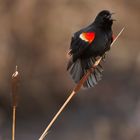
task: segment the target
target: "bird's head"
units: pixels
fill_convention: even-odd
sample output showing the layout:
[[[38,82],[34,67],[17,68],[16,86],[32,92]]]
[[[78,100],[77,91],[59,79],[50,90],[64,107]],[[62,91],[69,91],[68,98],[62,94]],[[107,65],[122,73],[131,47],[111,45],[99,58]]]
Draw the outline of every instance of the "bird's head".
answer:
[[[104,28],[111,28],[111,27],[113,23],[114,19],[112,19],[112,15],[115,13],[111,13],[111,12],[107,10],[104,10],[102,11],[97,15],[95,19],[95,23],[96,23]]]

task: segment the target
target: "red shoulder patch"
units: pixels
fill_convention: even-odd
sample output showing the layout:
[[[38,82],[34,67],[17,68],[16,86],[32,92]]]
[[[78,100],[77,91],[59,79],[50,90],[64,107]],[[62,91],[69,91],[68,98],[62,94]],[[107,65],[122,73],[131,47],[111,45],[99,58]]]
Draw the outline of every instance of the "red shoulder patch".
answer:
[[[85,41],[90,43],[94,40],[95,36],[95,33],[93,32],[82,32],[84,33],[80,34],[80,38]]]
[[[95,36],[95,33],[93,32],[87,32],[89,33],[85,33],[85,37],[88,41],[90,43],[94,40]]]

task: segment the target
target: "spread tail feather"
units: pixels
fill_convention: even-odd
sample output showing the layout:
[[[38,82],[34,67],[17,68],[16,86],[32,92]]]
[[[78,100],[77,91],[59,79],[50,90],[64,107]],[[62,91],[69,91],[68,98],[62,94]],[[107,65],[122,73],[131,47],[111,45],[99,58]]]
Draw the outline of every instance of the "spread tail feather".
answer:
[[[67,69],[71,75],[73,79],[76,82],[74,83],[78,83],[85,74],[86,74],[87,70],[93,66],[96,60],[95,58],[91,58],[89,59],[77,59],[74,63],[70,58]],[[88,78],[83,85],[83,87],[88,88],[93,87],[101,80],[103,69],[101,65],[99,64],[95,69],[93,73],[91,73],[91,74]]]

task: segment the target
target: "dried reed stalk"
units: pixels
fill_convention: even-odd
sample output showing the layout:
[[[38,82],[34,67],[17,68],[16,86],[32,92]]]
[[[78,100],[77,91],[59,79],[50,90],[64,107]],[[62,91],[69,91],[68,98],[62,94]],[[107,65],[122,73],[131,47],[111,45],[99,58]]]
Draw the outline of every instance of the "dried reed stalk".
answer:
[[[13,112],[11,113],[13,113],[12,128],[12,140],[15,140],[15,134],[16,120],[16,109],[18,101],[17,90],[18,90],[19,78],[19,73],[17,69],[17,65],[14,74],[13,72],[12,79],[12,106]]]
[[[84,83],[88,78],[90,75],[98,65],[101,61],[103,58],[104,57],[100,57],[95,63],[92,68],[90,68],[87,72],[78,83],[73,90],[70,95],[64,103],[56,114],[53,118],[49,124],[46,128],[45,130],[40,137],[39,140],[43,140],[48,133],[48,131],[51,127],[58,117],[62,112],[67,105],[71,100],[75,94],[79,91]],[[113,41],[111,45],[112,46],[116,41],[122,33],[124,29],[124,27],[119,33],[115,39]]]

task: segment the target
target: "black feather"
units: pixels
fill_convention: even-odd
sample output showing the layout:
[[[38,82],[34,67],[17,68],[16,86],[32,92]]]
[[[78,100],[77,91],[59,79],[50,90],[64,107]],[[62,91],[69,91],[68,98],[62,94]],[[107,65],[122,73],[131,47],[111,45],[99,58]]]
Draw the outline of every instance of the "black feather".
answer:
[[[113,21],[111,17],[111,13],[109,11],[105,10],[104,10],[100,12],[95,19],[95,21],[87,27],[82,29],[74,34],[71,41],[70,52],[71,58],[70,58],[67,66],[67,70],[69,71],[72,76],[73,80],[77,83],[84,75],[87,71],[87,70],[93,66],[97,58],[98,57],[104,55],[104,53],[110,49],[111,42],[113,41],[112,38],[112,27]],[[103,68],[101,64],[99,64],[95,69],[93,73],[89,76],[87,80],[84,84],[83,86],[86,87],[93,87],[100,81],[102,76]],[[93,33],[95,34],[95,38],[90,42],[87,37],[87,40],[86,37],[84,38],[83,38],[80,36],[86,33]]]

